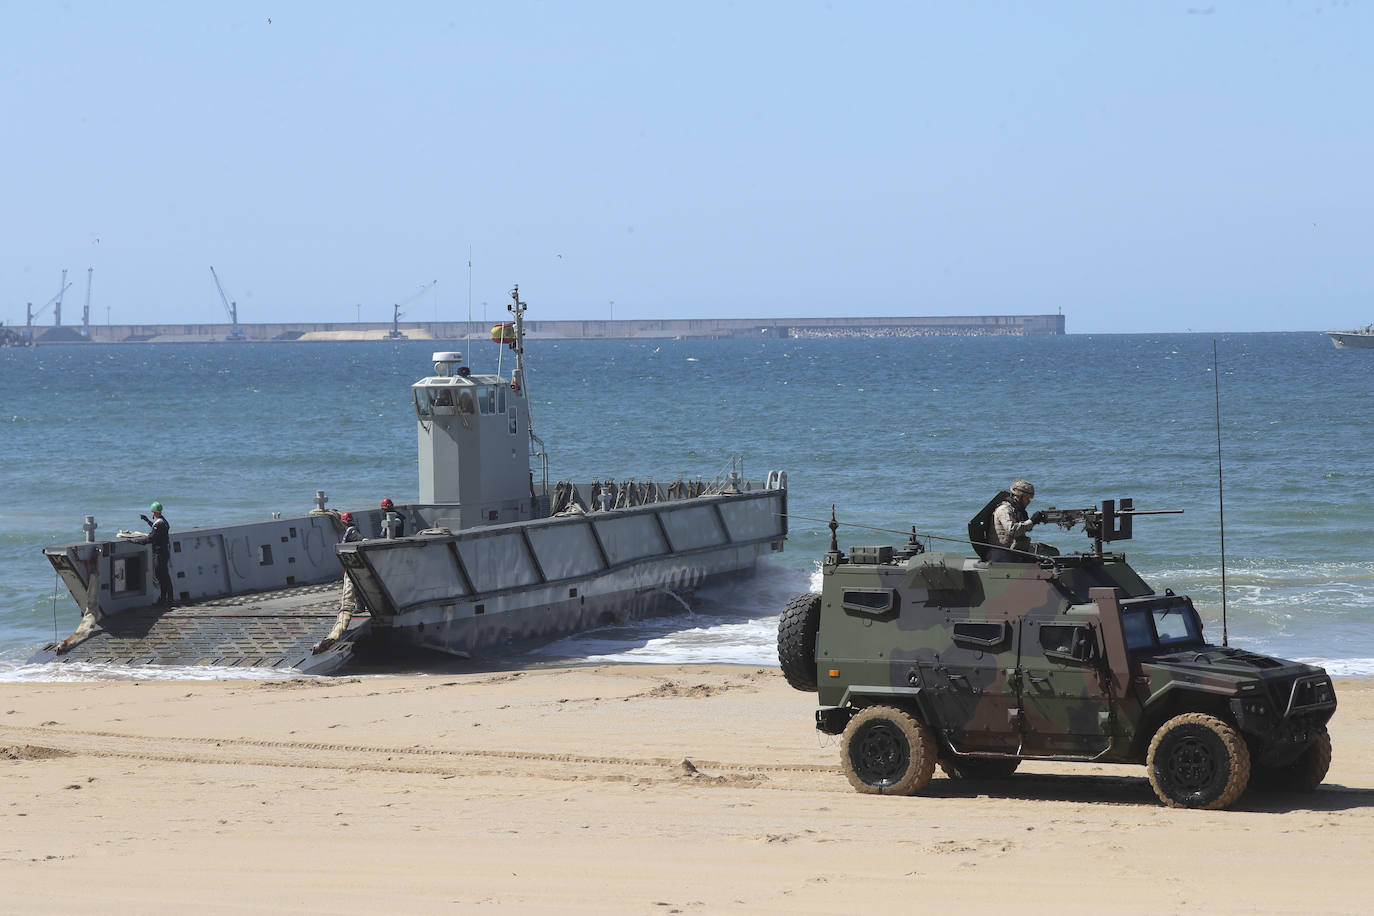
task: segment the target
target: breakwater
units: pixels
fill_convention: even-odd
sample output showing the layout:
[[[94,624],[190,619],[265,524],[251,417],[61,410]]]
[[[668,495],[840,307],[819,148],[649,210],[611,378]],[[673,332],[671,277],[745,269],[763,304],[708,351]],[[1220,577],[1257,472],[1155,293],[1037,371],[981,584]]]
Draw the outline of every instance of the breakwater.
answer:
[[[527,336],[534,339],[715,339],[982,336],[1036,336],[1065,334],[1065,317],[1061,314],[910,317],[722,318],[662,319],[548,320],[526,322]],[[389,322],[239,323],[240,337],[234,338],[230,324],[121,324],[81,326],[35,326],[27,330],[36,344],[75,343],[177,343],[245,341],[384,340],[399,338],[413,340],[456,340],[488,336],[492,322],[440,321],[432,322],[402,322],[396,328]]]

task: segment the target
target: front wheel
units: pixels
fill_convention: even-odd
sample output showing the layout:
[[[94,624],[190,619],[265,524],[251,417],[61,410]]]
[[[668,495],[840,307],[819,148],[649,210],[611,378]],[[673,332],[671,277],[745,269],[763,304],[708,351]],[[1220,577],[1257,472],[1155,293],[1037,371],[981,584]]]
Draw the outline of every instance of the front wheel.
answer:
[[[927,787],[933,775],[938,751],[933,732],[909,713],[893,707],[873,706],[861,710],[850,720],[841,737],[841,759],[844,772],[851,785],[859,792],[869,794],[912,795]]]
[[[1309,792],[1315,790],[1326,777],[1332,758],[1332,746],[1330,736],[1325,726],[1318,726],[1315,730],[1314,740],[1302,754],[1290,764],[1280,767],[1265,767],[1255,764],[1251,783],[1258,789],[1274,791]]]
[[[1178,715],[1165,723],[1156,733],[1149,747],[1146,764],[1150,783],[1157,796],[1167,806],[1216,810],[1230,806],[1243,793],[1249,781],[1251,764],[1248,748],[1236,730],[1213,716],[1197,713]]]

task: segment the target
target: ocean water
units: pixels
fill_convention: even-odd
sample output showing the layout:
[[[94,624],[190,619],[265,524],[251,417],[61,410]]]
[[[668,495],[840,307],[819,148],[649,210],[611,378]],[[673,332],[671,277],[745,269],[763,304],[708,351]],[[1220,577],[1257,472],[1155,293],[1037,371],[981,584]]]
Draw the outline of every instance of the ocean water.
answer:
[[[714,477],[741,454],[750,478],[781,468],[789,474],[791,537],[752,583],[705,591],[691,613],[567,638],[534,653],[542,659],[773,664],[776,616],[789,595],[816,587],[833,504],[843,545],[899,543],[905,538],[862,526],[957,539],[977,509],[1018,475],[1032,479],[1039,493],[1031,508],[1091,506],[1105,498],[1133,497],[1138,508],[1183,509],[1184,515],[1136,519],[1134,540],[1117,544],[1151,585],[1193,595],[1213,640],[1220,642],[1223,598],[1213,342],[1218,352],[1224,496],[1227,630],[1232,645],[1324,664],[1336,675],[1374,676],[1374,484],[1374,351],[1337,351],[1321,333],[1217,335],[1071,335],[1066,337],[665,341],[530,341],[527,349],[534,428],[548,446],[553,479]],[[430,352],[464,343],[402,342],[58,346],[0,351],[0,668],[5,679],[51,677],[22,663],[39,644],[71,631],[80,615],[40,552],[45,545],[81,539],[84,516],[95,515],[101,536],[135,527],[151,499],[160,499],[175,530],[307,511],[318,488],[342,509],[417,498],[416,448],[408,385],[430,371]],[[475,371],[495,370],[500,348],[474,340],[469,356]],[[1089,546],[1080,530],[1037,535],[1067,552]],[[932,549],[961,549],[932,538]]]

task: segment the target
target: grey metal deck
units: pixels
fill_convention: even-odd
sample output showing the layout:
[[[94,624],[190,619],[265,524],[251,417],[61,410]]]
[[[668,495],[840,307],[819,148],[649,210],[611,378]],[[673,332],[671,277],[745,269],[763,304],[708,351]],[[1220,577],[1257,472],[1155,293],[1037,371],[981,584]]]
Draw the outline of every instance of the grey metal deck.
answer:
[[[317,673],[336,668],[350,657],[353,641],[371,620],[366,614],[355,615],[343,638],[318,654],[311,650],[332,631],[338,618],[339,584],[327,583],[229,597],[162,610],[152,607],[127,611],[105,617],[97,631],[59,655],[55,643],[47,645],[34,660],[61,663],[81,662],[126,665],[177,665],[194,666],[288,668]]]

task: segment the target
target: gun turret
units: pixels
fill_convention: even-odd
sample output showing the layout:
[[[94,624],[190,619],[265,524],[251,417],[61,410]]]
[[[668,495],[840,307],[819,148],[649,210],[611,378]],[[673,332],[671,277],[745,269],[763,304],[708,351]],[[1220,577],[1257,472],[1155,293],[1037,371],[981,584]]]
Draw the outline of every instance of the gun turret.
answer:
[[[1035,517],[1041,522],[1054,523],[1068,531],[1081,522],[1087,535],[1094,540],[1095,554],[1101,554],[1103,542],[1131,539],[1132,535],[1132,520],[1135,516],[1173,514],[1182,514],[1184,510],[1138,510],[1133,507],[1133,498],[1122,498],[1118,504],[1116,500],[1104,500],[1099,506],[1082,509],[1057,509],[1053,507],[1035,512]]]

